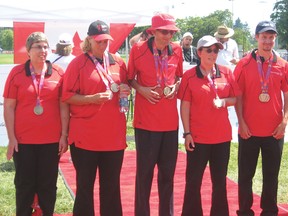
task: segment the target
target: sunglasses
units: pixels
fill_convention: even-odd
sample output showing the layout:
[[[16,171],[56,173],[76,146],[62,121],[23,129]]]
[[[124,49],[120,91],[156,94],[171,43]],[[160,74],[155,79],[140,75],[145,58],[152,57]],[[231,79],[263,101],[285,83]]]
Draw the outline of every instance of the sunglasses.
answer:
[[[207,50],[206,48],[206,52],[210,54],[211,53],[213,52],[214,54],[218,54],[219,50],[220,49],[215,48],[215,49],[208,48]]]
[[[159,32],[161,32],[161,34],[166,35],[171,34],[169,35],[174,35],[176,32],[172,30],[166,30],[158,29]]]

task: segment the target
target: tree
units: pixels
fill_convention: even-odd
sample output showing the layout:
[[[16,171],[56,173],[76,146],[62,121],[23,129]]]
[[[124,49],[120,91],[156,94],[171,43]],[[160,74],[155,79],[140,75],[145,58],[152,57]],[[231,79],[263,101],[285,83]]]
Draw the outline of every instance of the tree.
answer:
[[[221,25],[232,26],[232,13],[228,10],[217,10],[207,16],[201,17],[188,17],[184,19],[176,19],[177,25],[180,29],[180,32],[178,36],[180,41],[182,35],[187,31],[192,33],[194,38],[193,41],[193,45],[196,46],[197,42],[202,36],[207,35],[213,35],[217,31],[217,27]],[[241,51],[245,52],[251,49],[252,45],[253,39],[250,33],[247,23],[243,24],[239,18],[238,18],[235,23],[234,27],[235,33],[233,37],[240,46],[241,44],[243,48]]]
[[[0,31],[0,47],[5,50],[13,50],[13,31],[10,27],[9,29],[4,29]]]
[[[274,8],[273,7],[273,12],[270,17],[272,21],[276,23],[278,34],[278,45],[281,49],[282,48],[288,49],[288,44],[287,40],[288,36],[288,0],[280,0],[276,2]]]

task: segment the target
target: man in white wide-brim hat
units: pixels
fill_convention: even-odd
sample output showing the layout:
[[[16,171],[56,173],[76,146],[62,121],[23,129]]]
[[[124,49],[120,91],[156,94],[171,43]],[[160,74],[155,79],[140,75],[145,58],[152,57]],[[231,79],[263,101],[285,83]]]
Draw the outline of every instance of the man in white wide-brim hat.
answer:
[[[234,34],[234,30],[224,25],[220,26],[218,26],[217,31],[214,35],[217,40],[222,43],[224,48],[219,52],[216,63],[220,65],[228,66],[233,71],[235,67],[236,64],[238,63],[239,59],[238,45],[237,45],[236,41],[231,38]]]

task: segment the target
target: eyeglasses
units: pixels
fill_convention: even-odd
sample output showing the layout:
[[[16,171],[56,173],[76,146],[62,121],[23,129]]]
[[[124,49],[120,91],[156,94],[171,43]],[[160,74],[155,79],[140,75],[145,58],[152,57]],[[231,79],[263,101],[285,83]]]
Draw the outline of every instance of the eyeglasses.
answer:
[[[171,34],[169,35],[174,35],[176,32],[172,30],[166,30],[158,29],[159,32],[161,32],[161,34],[166,35]]]
[[[213,52],[214,54],[218,54],[219,50],[220,49],[215,48],[215,49],[208,48],[207,50],[206,48],[206,52],[210,54],[211,53]]]
[[[45,46],[37,45],[36,46],[32,46],[31,49],[34,48],[40,50],[44,50],[42,49],[47,50],[49,49],[49,46]]]

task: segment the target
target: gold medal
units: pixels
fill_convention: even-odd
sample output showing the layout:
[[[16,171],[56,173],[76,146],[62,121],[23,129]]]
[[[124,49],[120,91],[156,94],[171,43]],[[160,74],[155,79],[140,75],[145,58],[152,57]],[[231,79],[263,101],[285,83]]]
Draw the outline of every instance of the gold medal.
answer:
[[[261,93],[259,96],[259,101],[264,103],[269,102],[270,98],[270,95],[267,93]]]
[[[116,83],[112,83],[110,87],[111,91],[115,93],[119,91],[119,85]]]
[[[166,86],[164,89],[164,95],[166,96],[170,94],[172,90],[170,87]]]
[[[39,115],[41,115],[43,112],[44,111],[42,106],[40,105],[36,105],[34,108],[34,114]]]
[[[163,95],[163,91],[161,87],[157,87],[153,90],[159,94],[159,96],[162,96]]]

